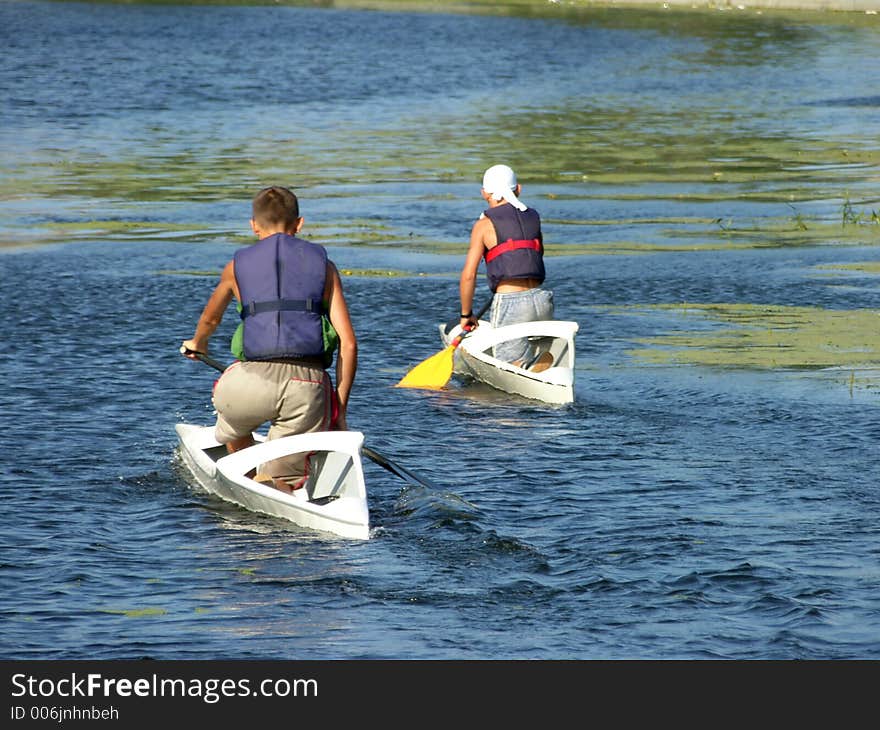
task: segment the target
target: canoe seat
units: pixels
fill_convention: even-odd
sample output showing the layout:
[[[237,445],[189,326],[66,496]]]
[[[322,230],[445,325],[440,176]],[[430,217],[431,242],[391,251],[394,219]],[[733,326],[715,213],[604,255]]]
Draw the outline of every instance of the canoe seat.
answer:
[[[542,372],[550,368],[554,363],[554,357],[550,351],[544,351],[533,360],[533,361],[525,368],[533,372]]]

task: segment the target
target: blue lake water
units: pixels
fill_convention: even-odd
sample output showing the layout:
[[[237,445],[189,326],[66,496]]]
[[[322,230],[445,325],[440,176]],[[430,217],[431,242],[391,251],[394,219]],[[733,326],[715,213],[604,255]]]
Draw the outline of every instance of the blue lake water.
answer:
[[[880,56],[880,26],[734,23],[724,33],[621,14],[551,18],[433,15],[280,7],[187,7],[14,2],[0,4],[4,105],[0,147],[0,270],[3,280],[0,408],[3,414],[0,537],[0,656],[9,659],[789,659],[880,658],[880,430],[878,389],[850,387],[857,370],[754,369],[645,364],[628,353],[637,340],[681,325],[620,307],[681,302],[728,302],[880,311],[877,275],[818,276],[816,267],[877,260],[877,240],[832,240],[790,247],[547,257],[559,318],[578,321],[576,403],[558,408],[455,380],[441,393],[393,388],[408,369],[440,348],[435,326],[456,312],[458,271],[479,203],[479,175],[507,152],[538,178],[522,194],[545,214],[548,243],[577,244],[687,242],[660,217],[779,219],[792,214],[779,188],[798,188],[797,209],[831,220],[846,192],[877,209],[877,167],[856,163],[816,175],[737,181],[726,199],[701,197],[712,181],[594,180],[583,159],[641,152],[601,149],[606,112],[631,110],[640,146],[654,127],[690,119],[693,135],[795,139],[877,149],[880,132],[875,60]],[[360,365],[348,421],[377,450],[429,480],[435,489],[413,487],[365,461],[373,534],[369,541],[348,541],[315,533],[220,502],[193,487],[176,457],[175,423],[210,423],[213,370],[178,356],[178,344],[190,335],[218,271],[247,234],[250,196],[273,181],[297,188],[313,241],[325,242],[340,269],[404,271],[403,276],[346,275],[345,285],[360,343]],[[566,168],[550,110],[581,108],[598,116],[573,131],[571,168]],[[548,138],[505,127],[506,108],[547,112]],[[544,144],[560,157],[554,177],[526,159]],[[235,321],[229,315],[211,345],[220,359]],[[687,161],[687,140],[669,140],[671,165]],[[460,250],[404,244],[407,239],[461,243]],[[484,39],[518,38],[486,56]],[[345,246],[362,230],[378,232],[378,239]],[[577,133],[595,147],[577,152]]]

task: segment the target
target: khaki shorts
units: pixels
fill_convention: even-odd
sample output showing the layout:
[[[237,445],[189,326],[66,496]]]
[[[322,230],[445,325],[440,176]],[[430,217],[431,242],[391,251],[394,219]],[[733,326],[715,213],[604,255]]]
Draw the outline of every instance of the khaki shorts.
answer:
[[[270,426],[267,438],[272,439],[284,436],[330,429],[333,394],[329,375],[321,366],[296,363],[247,361],[232,364],[221,376],[214,387],[213,404],[217,411],[215,437],[219,443],[227,443],[247,436],[268,422]],[[260,465],[259,471],[284,479],[290,483],[301,482],[307,473],[306,456],[301,454]]]

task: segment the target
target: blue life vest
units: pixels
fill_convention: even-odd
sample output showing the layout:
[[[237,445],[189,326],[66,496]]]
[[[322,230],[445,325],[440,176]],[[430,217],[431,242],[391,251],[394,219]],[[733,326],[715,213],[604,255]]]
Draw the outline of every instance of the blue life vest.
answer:
[[[322,246],[287,234],[272,234],[249,247],[237,251],[234,256],[234,272],[241,299],[241,318],[243,322],[243,354],[249,360],[263,360],[307,358],[324,355],[322,316],[325,312],[323,301],[328,256]]]
[[[503,280],[536,279],[540,284],[545,278],[545,270],[543,260],[543,240],[539,213],[531,208],[521,211],[508,203],[488,209],[484,213],[493,225],[496,233],[497,245],[485,251],[486,271],[490,289],[494,292]]]

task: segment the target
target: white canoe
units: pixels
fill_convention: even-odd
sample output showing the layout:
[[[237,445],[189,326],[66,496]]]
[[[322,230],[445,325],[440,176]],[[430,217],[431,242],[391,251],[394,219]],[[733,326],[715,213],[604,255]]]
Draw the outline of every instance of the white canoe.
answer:
[[[214,427],[180,423],[176,425],[182,459],[200,485],[209,492],[248,509],[286,519],[300,526],[356,539],[369,539],[369,517],[361,454],[364,437],[361,432],[351,431],[316,432],[268,440],[258,435],[260,442],[249,448],[230,454],[214,439]],[[289,494],[250,479],[244,475],[266,461],[297,453],[310,453],[312,468],[305,486]]]
[[[574,337],[578,329],[577,322],[554,320],[529,322],[494,328],[488,321],[480,320],[478,327],[465,337],[455,351],[454,373],[470,376],[499,390],[550,403],[559,404],[571,403],[574,399],[574,377],[575,355]],[[549,350],[553,357],[552,366],[540,372],[534,372],[494,358],[491,353],[493,346],[504,341],[522,338],[549,338]],[[439,324],[439,331],[444,345],[448,345],[462,330],[458,324],[447,334],[444,324]]]

